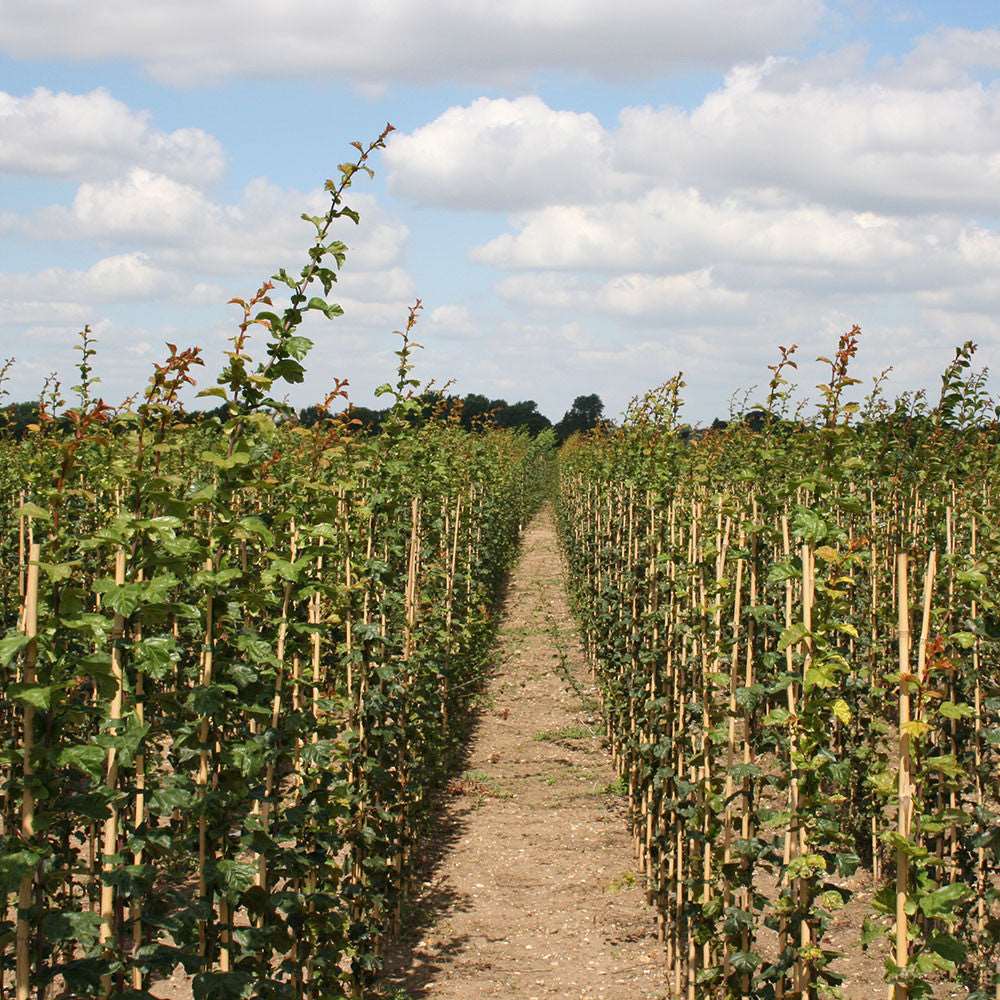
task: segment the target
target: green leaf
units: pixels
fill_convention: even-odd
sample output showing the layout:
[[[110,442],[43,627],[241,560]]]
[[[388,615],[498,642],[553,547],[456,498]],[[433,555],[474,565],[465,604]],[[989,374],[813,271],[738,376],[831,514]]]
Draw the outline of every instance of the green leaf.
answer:
[[[51,685],[47,686],[37,685],[11,684],[7,690],[9,698],[31,705],[40,710],[48,710],[51,706],[53,695],[62,688],[62,685]]]
[[[824,540],[827,536],[829,528],[826,522],[817,512],[807,508],[799,508],[793,516],[792,523],[795,536],[802,541],[809,543],[818,543]]]
[[[786,725],[791,716],[787,709],[779,707],[771,710],[765,716],[763,720],[763,725],[769,727]]]
[[[949,701],[945,701],[939,707],[939,713],[944,717],[950,719],[956,719],[972,717],[976,714],[972,706],[965,704],[959,704]]]
[[[953,883],[920,895],[918,899],[919,907],[926,917],[949,916],[953,915],[955,905],[968,897],[972,890],[968,886],[957,883]]]
[[[49,580],[53,582],[59,582],[67,579],[71,577],[75,564],[71,563],[52,564],[48,563],[40,562],[39,566]]]
[[[7,666],[18,652],[30,643],[31,639],[24,634],[18,632],[7,636],[0,640],[0,666]]]
[[[956,778],[960,776],[964,773],[962,768],[958,763],[954,755],[949,754],[925,758],[922,765],[927,769],[946,775],[948,777]]]
[[[832,706],[832,713],[835,718],[844,725],[849,725],[852,720],[852,713],[850,708],[846,701],[842,699],[837,699]]]
[[[947,961],[956,965],[962,964],[965,960],[967,952],[966,947],[951,935],[942,933],[933,936],[927,943],[928,948]]]
[[[0,888],[8,892],[16,890],[22,878],[32,873],[43,857],[37,852],[26,849],[0,855]]]
[[[194,1000],[241,1000],[251,995],[254,978],[249,972],[201,972],[194,977],[192,987]]]
[[[77,746],[67,747],[60,750],[57,756],[57,763],[61,766],[70,766],[82,771],[96,780],[101,779],[107,754],[102,747],[92,744],[83,744]]]
[[[51,521],[52,517],[51,513],[47,510],[30,501],[26,501],[20,509],[25,516],[37,519]]]
[[[964,649],[971,649],[975,644],[977,637],[974,632],[963,631],[954,633],[950,636],[951,640]]]
[[[98,940],[101,918],[97,912],[64,910],[60,912],[48,912],[42,920],[42,932],[48,941],[65,941],[77,943],[85,951],[89,950]]]
[[[778,648],[779,652],[784,652],[790,647],[802,641],[802,640],[811,633],[804,623],[799,622],[791,625],[784,629],[780,638]]]

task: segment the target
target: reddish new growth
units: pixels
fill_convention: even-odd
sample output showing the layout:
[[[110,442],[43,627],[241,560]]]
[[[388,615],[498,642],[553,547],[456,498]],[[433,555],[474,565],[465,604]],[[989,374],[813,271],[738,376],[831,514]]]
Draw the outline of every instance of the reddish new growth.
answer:
[[[233,360],[242,359],[249,328],[252,324],[261,324],[267,326],[270,330],[270,323],[267,319],[254,318],[253,312],[260,305],[273,305],[268,293],[275,287],[271,281],[265,281],[249,301],[236,297],[230,299],[228,304],[240,305],[244,315],[239,327],[239,333],[232,340],[234,347],[233,351],[226,354]]]

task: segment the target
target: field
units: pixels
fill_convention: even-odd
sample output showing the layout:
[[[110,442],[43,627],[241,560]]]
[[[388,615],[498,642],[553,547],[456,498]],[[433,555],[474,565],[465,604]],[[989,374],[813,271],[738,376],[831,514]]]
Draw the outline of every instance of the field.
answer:
[[[412,310],[385,395],[393,406],[376,433],[357,426],[336,383],[308,428],[281,402],[279,389],[302,382],[311,342],[300,332],[305,314],[339,315],[329,298],[348,251],[330,232],[357,217],[343,199],[386,133],[342,167],[300,273],[281,271],[249,298],[232,300],[241,315],[223,371],[201,395],[223,406],[211,415],[187,407],[203,356],[174,346],[136,397],[114,408],[97,396],[95,347],[85,331],[74,401],[47,383],[36,422],[22,439],[0,430],[0,715],[0,868],[7,904],[0,930],[0,997],[358,998],[379,995],[386,956],[397,986],[416,989],[398,949],[422,925],[449,797],[477,799],[489,837],[453,876],[470,879],[486,864],[512,863],[507,838],[537,822],[526,887],[494,886],[493,931],[517,938],[516,913],[560,915],[549,895],[581,873],[600,879],[620,848],[613,836],[568,867],[553,860],[604,799],[623,806],[637,865],[607,880],[607,893],[634,888],[654,909],[658,941],[641,907],[615,903],[616,948],[656,965],[593,994],[628,997],[658,981],[659,997],[783,999],[853,996],[1000,998],[1000,678],[996,592],[1000,550],[997,414],[967,343],[943,373],[941,398],[854,399],[858,330],[843,335],[809,414],[793,393],[794,349],[782,349],[765,399],[721,428],[698,434],[680,424],[681,376],[633,402],[623,421],[572,437],[556,452],[552,435],[460,427],[458,413],[413,377]],[[508,611],[539,628],[542,596],[566,586],[530,645],[533,672],[512,673],[536,705],[503,702],[515,735],[494,736],[501,776],[462,763],[504,671],[497,644],[506,586],[529,522],[555,518],[563,555],[529,563],[545,580],[520,579]],[[579,942],[558,973],[496,988],[591,996]],[[555,826],[540,810],[566,806],[543,792],[583,771],[594,786]],[[621,781],[600,780],[603,737]],[[580,701],[573,713],[554,707],[562,688]],[[573,667],[577,634],[591,675]]]
[[[990,997],[997,986],[998,917],[996,780],[1000,739],[994,582],[1000,546],[996,523],[996,428],[967,344],[944,373],[941,400],[932,407],[919,398],[849,402],[857,330],[842,336],[813,421],[787,413],[790,351],[774,366],[768,401],[747,420],[686,443],[676,431],[680,379],[636,402],[624,426],[566,446],[560,461],[559,510],[586,647],[603,695],[608,737],[629,794],[629,817],[650,902],[657,908],[675,996],[820,996],[843,980],[827,938],[839,912],[850,906],[859,869],[876,890],[854,927],[866,948],[880,949],[897,996],[924,996],[939,978],[957,979],[975,997]]]

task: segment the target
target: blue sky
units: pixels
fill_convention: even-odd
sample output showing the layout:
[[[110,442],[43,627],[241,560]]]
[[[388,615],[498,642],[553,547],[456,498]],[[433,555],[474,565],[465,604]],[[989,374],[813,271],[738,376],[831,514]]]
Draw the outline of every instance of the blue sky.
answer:
[[[615,413],[634,395],[682,370],[688,383],[688,417],[700,421],[725,412],[732,391],[764,382],[778,343],[799,343],[804,387],[822,374],[811,361],[855,321],[864,328],[858,373],[867,376],[893,365],[893,388],[933,387],[953,345],[972,338],[991,367],[1000,339],[1000,242],[995,208],[1000,191],[1000,21],[989,3],[823,3],[819,0],[635,0],[612,8],[587,0],[553,0],[553,4],[385,0],[378,21],[366,9],[319,17],[325,7],[299,2],[149,0],[141,7],[121,1],[5,0],[0,43],[0,358],[15,355],[10,395],[32,398],[49,370],[72,382],[74,330],[89,321],[97,331],[103,392],[114,401],[141,387],[165,340],[201,344],[211,372],[234,324],[227,298],[249,292],[280,265],[296,265],[308,235],[297,215],[322,201],[317,189],[357,139],[373,136],[387,119],[398,127],[373,181],[355,188],[363,224],[342,234],[351,249],[341,290],[346,316],[315,327],[309,379],[292,398],[303,405],[322,397],[334,376],[348,376],[359,404],[391,371],[396,330],[416,295],[424,300],[418,374],[496,396],[533,399],[556,419],[577,394],[597,391]]]

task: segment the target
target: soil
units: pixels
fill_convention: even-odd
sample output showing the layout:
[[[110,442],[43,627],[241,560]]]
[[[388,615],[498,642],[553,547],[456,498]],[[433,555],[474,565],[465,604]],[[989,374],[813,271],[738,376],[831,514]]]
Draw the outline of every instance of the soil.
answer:
[[[498,650],[498,668],[486,692],[465,773],[453,782],[436,841],[437,859],[412,910],[409,938],[387,954],[387,994],[439,1000],[560,997],[569,1000],[661,1000],[670,996],[656,936],[656,916],[639,887],[632,848],[590,681],[566,599],[552,514],[545,509],[526,529],[521,557],[510,582]]]

